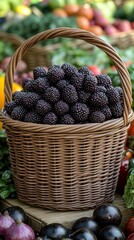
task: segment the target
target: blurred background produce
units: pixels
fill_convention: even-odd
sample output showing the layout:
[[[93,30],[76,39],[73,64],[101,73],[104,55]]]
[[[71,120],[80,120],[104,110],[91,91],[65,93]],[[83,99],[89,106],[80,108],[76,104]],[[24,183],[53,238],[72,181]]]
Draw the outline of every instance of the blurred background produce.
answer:
[[[1,98],[0,109],[2,109],[4,105],[4,80],[6,69],[12,55],[16,49],[16,48],[12,40],[12,33],[17,41],[21,38],[22,41],[42,31],[58,27],[71,27],[83,29],[91,32],[108,42],[116,49],[124,62],[129,72],[132,83],[132,94],[134,99],[134,0],[93,0],[39,0],[1,0],[0,3],[0,90]],[[85,42],[72,39],[62,38],[55,38],[49,40],[38,42],[35,60],[37,55],[42,58],[41,64],[39,66],[44,66],[45,68],[58,63],[59,65],[67,62],[78,67],[87,66],[95,74],[107,73],[112,78],[114,86],[120,86],[120,79],[116,70],[112,63],[104,52],[97,48]],[[15,192],[10,165],[8,153],[8,147],[6,141],[6,136],[1,124],[0,125],[1,130],[0,135],[0,197],[3,198],[11,197]],[[32,73],[28,63],[25,59],[22,59],[17,66],[14,79],[13,91],[18,91],[22,89],[21,86],[24,79],[28,77],[32,77]],[[128,149],[134,150],[134,122],[132,122],[131,127],[128,132],[128,135],[125,147],[125,151]],[[123,162],[121,171],[126,170],[126,162]],[[8,41],[1,36],[1,33],[5,33],[5,37],[10,36]],[[46,61],[45,54],[49,60],[50,61]],[[38,66],[38,61],[34,63]],[[134,102],[132,107],[134,110]],[[126,177],[124,181],[126,185]],[[133,195],[130,199],[133,200]],[[4,158],[8,159],[6,162]],[[44,55],[41,54],[45,51]],[[38,48],[40,49],[38,54]]]

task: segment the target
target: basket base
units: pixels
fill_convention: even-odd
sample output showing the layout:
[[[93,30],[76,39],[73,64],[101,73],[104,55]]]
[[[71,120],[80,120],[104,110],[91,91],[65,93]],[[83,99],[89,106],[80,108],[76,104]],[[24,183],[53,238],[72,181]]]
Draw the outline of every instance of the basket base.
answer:
[[[115,193],[113,194],[108,197],[108,196],[102,200],[98,201],[95,202],[95,201],[91,203],[92,202],[82,203],[78,205],[78,203],[74,204],[71,203],[67,205],[55,203],[54,205],[54,202],[51,206],[49,203],[49,206],[47,202],[45,205],[43,201],[41,204],[41,202],[39,203],[31,201],[28,201],[27,198],[24,198],[20,196],[20,198],[18,195],[18,199],[22,202],[27,204],[31,206],[37,207],[41,207],[41,208],[50,210],[59,211],[72,211],[85,210],[89,210],[94,208],[98,206],[99,205],[106,203],[111,203],[115,198]]]

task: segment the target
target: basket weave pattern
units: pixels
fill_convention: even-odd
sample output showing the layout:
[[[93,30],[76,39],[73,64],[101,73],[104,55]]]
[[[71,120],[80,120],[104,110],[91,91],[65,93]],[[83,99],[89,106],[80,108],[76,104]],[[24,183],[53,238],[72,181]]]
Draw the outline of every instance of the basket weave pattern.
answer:
[[[49,67],[51,65],[50,60],[48,54],[48,50],[46,48],[39,45],[35,45],[32,49],[31,48],[29,52],[25,54],[24,58],[23,58],[24,60],[27,64],[27,71],[32,71],[37,65],[38,63],[38,66],[45,66]],[[19,47],[25,40],[21,37],[14,34],[10,34],[1,31],[0,34],[0,40],[3,40],[5,42],[11,42],[13,47],[14,51],[19,48]]]
[[[128,127],[133,117],[133,113],[131,110],[131,104],[132,100],[131,93],[131,82],[126,67],[114,49],[108,44],[91,33],[78,29],[60,28],[58,29],[48,30],[34,36],[23,43],[13,55],[7,70],[5,82],[5,99],[8,103],[12,98],[12,85],[15,69],[18,62],[23,56],[34,44],[43,39],[53,38],[57,36],[77,38],[84,40],[100,48],[107,53],[114,63],[118,71],[122,84],[124,99],[125,110],[122,118],[110,120],[103,123],[82,124],[70,125],[45,125],[30,123],[25,123],[11,119],[2,112],[0,114],[0,118],[3,122],[7,133],[11,161],[18,198],[26,203],[40,207],[59,210],[75,210],[91,208],[96,206],[101,203],[113,200],[117,183],[121,158]]]

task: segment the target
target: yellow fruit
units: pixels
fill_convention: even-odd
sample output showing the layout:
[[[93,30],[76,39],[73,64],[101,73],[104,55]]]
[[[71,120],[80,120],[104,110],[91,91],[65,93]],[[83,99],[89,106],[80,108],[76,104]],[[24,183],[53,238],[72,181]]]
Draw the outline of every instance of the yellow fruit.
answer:
[[[23,16],[29,16],[31,13],[31,9],[29,7],[21,5],[20,5],[16,7],[15,12]]]
[[[5,77],[6,76],[2,75],[0,77],[0,110],[2,110],[4,106],[5,99],[4,90],[4,85]],[[13,88],[12,92],[14,92],[22,90],[22,87],[16,83],[13,83]],[[0,129],[2,129],[2,124],[0,121]]]

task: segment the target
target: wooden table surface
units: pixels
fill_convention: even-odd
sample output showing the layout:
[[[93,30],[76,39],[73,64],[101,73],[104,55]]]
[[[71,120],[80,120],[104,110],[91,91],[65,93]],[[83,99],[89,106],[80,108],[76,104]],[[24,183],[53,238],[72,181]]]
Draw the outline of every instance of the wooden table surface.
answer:
[[[73,222],[79,218],[87,216],[87,217],[92,216],[93,210],[93,209],[78,211],[73,211],[61,212],[49,210],[46,210],[44,209],[31,206],[24,203],[23,203],[17,199],[7,199],[5,200],[0,200],[0,203],[2,207],[2,209],[4,209],[9,206],[18,206],[22,207],[28,216],[29,222],[29,223],[33,228],[35,231],[39,231],[42,225],[44,225],[44,223],[52,223],[56,222],[61,223],[65,226],[70,228],[73,223]],[[125,223],[128,219],[129,217],[134,215],[134,210],[132,209],[127,209],[125,205],[124,201],[121,195],[117,194],[116,195],[114,201],[111,203],[113,204],[118,207],[119,207],[122,213],[122,220],[121,227],[123,227]]]

